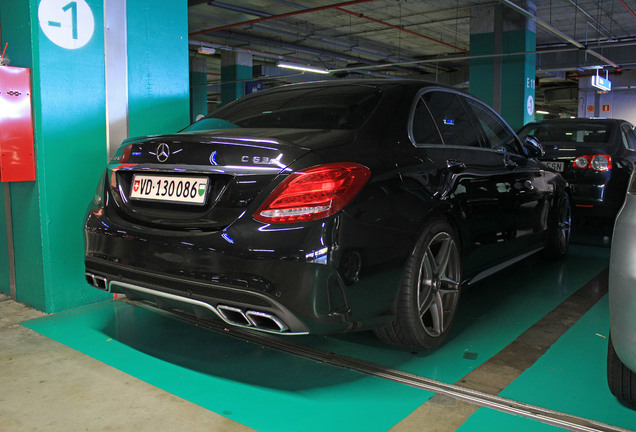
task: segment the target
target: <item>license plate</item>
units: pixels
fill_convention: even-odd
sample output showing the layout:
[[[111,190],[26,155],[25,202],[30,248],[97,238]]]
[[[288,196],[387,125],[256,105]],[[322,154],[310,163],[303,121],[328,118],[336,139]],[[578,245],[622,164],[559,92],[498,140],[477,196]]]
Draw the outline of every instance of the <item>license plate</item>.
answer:
[[[130,196],[131,199],[156,201],[196,205],[204,205],[207,195],[208,177],[186,177],[143,175],[134,175],[131,187]]]
[[[564,168],[564,162],[550,161],[542,161],[545,165],[559,172],[563,172]]]

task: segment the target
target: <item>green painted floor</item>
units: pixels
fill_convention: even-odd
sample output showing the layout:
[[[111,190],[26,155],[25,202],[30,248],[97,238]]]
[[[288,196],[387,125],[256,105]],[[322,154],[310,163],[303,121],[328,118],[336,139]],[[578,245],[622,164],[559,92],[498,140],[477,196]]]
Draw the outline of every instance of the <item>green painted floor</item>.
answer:
[[[27,327],[164,390],[260,431],[349,431],[353,430],[386,431],[428,400],[432,393],[280,352],[121,302],[116,301],[86,307],[22,323]],[[559,262],[547,262],[539,258],[527,260],[468,289],[463,293],[459,315],[449,342],[433,353],[413,353],[384,346],[368,332],[328,337],[295,337],[290,340],[445,382],[455,383],[505,347],[527,329],[607,267],[609,258],[609,248],[574,245],[565,259]],[[607,302],[604,298],[577,323],[538,361],[502,392],[501,396],[636,430],[636,412],[624,408],[610,395],[605,383],[605,359],[608,325]],[[461,431],[497,430],[536,431],[557,429],[534,421],[481,408],[462,426]]]
[[[607,350],[608,320],[608,298],[606,296],[580,320],[543,356],[530,368],[502,392],[500,396],[522,402],[543,407],[621,427],[632,430],[636,428],[636,412],[618,403],[607,387],[605,370]],[[532,423],[486,409],[479,409],[459,431],[492,431],[492,425],[506,425],[499,430],[532,431],[540,431],[554,429],[548,426]]]

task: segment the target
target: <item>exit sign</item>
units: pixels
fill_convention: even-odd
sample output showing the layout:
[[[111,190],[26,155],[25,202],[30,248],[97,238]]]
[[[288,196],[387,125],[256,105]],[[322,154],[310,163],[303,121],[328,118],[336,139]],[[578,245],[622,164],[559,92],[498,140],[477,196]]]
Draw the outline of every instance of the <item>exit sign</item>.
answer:
[[[593,76],[592,77],[592,86],[600,89],[606,91],[611,91],[612,84],[610,80],[607,79],[597,75]]]

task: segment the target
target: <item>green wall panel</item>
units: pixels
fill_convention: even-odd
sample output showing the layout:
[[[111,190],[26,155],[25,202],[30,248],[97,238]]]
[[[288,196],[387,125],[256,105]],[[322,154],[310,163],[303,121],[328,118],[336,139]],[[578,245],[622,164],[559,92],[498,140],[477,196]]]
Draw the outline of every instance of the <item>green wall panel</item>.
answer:
[[[10,66],[32,68],[33,59],[32,54],[31,4],[27,1],[1,1],[0,6],[0,23],[2,47],[8,42],[6,55],[11,61]],[[4,187],[2,187],[0,207],[0,292],[8,295],[10,291],[9,282],[9,270],[5,208],[4,200],[5,196]],[[38,223],[32,226],[24,225],[21,210],[26,202],[33,198],[31,194],[21,197],[19,191],[17,201],[11,203],[13,224],[15,229],[16,223],[19,230],[38,231]],[[9,197],[16,196],[15,189],[33,188],[33,181],[26,184],[15,183],[9,185]],[[40,251],[37,256],[42,256]],[[35,208],[37,209],[37,202]]]
[[[45,298],[45,287],[43,275],[43,252],[40,221],[40,206],[38,188],[39,179],[35,182],[20,182],[11,185],[11,198],[16,279],[16,296],[17,300],[42,311],[48,311]],[[35,176],[38,176],[37,167]]]
[[[0,293],[7,295],[9,295],[10,291],[9,262],[9,254],[7,246],[6,226],[5,209],[5,190],[4,186],[0,185]]]
[[[127,2],[129,114],[129,136],[178,132],[190,123],[189,79],[187,0],[136,0]]]

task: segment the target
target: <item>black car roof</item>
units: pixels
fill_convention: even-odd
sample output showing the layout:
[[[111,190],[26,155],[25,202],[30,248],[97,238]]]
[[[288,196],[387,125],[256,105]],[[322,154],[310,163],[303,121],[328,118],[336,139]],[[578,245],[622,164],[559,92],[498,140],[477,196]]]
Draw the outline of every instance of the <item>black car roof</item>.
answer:
[[[529,124],[555,123],[565,123],[563,124],[572,123],[589,123],[612,124],[627,122],[627,121],[622,119],[604,118],[580,118],[568,118],[552,119],[538,120],[528,123]]]
[[[382,79],[374,78],[372,79],[352,79],[332,80],[314,81],[288,84],[268,89],[264,91],[273,91],[287,89],[301,86],[303,87],[314,88],[344,85],[351,85],[370,86],[382,88],[387,87],[426,87],[426,86],[447,88],[457,91],[462,91],[451,86],[430,81],[425,80],[407,79]]]

